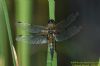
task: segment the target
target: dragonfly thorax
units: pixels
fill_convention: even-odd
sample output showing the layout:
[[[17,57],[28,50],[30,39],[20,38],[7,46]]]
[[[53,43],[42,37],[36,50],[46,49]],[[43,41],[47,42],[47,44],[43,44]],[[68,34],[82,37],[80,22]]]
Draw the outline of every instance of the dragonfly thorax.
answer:
[[[55,24],[51,21],[50,20],[47,26],[44,30],[41,31],[43,35],[53,35],[55,32]]]
[[[53,22],[49,22],[51,23],[48,23],[47,29],[48,27],[48,34],[47,35],[49,44],[50,43],[52,43],[54,38],[55,30],[55,24]]]

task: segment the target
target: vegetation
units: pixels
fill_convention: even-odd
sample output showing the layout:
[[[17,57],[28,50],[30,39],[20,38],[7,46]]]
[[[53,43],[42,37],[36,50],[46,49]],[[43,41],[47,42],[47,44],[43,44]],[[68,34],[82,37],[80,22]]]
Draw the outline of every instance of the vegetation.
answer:
[[[29,34],[28,29],[29,28],[28,24],[30,24],[31,20],[32,16],[31,18],[32,11],[31,8],[32,10],[31,6],[32,0],[16,0],[15,3],[16,8],[15,6],[16,10],[15,8],[16,12],[16,19],[15,17],[17,26],[17,31],[16,36],[22,35],[20,36],[25,36]],[[19,66],[30,66],[29,63],[30,62],[29,59],[30,58],[29,53],[30,55],[29,50],[29,41],[27,40],[20,40],[22,41],[18,41],[17,44],[17,50],[18,54]]]
[[[13,64],[13,66],[27,66],[31,66],[30,61],[31,63],[30,58],[30,51],[29,42],[27,39],[26,41],[24,40],[19,41],[15,43],[14,42],[13,43],[14,39],[12,39],[13,35],[12,37],[12,32],[10,22],[8,11],[8,7],[6,3],[6,0],[0,0],[0,66],[12,66],[12,65]],[[15,20],[14,18],[15,22],[13,22],[17,25],[16,28],[16,37],[19,36],[24,36],[29,35],[28,28],[30,27],[27,25],[31,24],[32,20],[32,15],[34,15],[34,13],[32,13],[33,6],[31,5],[34,5],[33,2],[34,4],[33,0],[14,0],[15,2]],[[54,19],[55,21],[55,4],[54,0],[48,0],[49,6],[49,19]],[[72,64],[73,66],[77,66],[77,64],[80,65],[85,66],[87,63],[87,66],[89,66],[91,63],[91,66],[94,64],[95,64],[95,66],[97,65],[100,66],[100,61],[98,65],[98,62],[72,62]],[[51,66],[51,63],[48,63],[51,59],[50,58],[50,52],[48,47],[47,51],[48,49],[47,57],[45,63],[45,65],[50,66]],[[57,55],[55,51],[54,54],[54,58],[53,58],[54,60],[52,62],[52,66],[57,66]],[[9,56],[11,60],[10,61],[13,61],[12,64],[11,64],[9,64],[9,60],[8,61],[9,57],[8,59]],[[41,57],[37,58],[40,60],[39,62],[40,63],[39,65],[44,66],[42,65],[41,64],[43,61],[41,62],[41,59],[40,59]],[[40,19],[36,20],[38,21],[41,21],[41,15],[40,17],[39,15]],[[17,45],[17,49],[16,50],[14,44],[15,46],[15,44]],[[35,22],[34,22],[35,20],[33,20],[33,24],[35,24]],[[9,50],[10,47],[10,49],[11,55],[8,50]],[[42,52],[39,54],[44,55]],[[40,55],[35,56],[37,57]],[[36,61],[36,60],[37,59],[33,60]],[[37,15],[36,13],[35,16]],[[42,24],[42,23],[38,23],[41,24]],[[16,53],[17,50],[17,55]],[[42,59],[44,58],[43,56]],[[40,10],[39,12],[41,12]],[[36,63],[38,64],[38,62]],[[46,63],[47,62],[47,65]]]

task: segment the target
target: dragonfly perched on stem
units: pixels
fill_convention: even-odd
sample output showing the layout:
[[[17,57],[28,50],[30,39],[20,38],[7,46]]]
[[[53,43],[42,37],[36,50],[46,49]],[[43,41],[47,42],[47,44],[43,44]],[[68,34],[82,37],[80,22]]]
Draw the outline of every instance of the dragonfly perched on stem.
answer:
[[[60,41],[66,40],[74,36],[79,33],[82,28],[82,24],[81,26],[80,23],[78,21],[79,13],[77,12],[73,12],[72,14],[68,16],[68,17],[57,24],[54,23],[56,22],[52,19],[51,18],[48,22],[48,25],[46,26],[41,26],[37,25],[31,26],[27,25],[30,27],[28,31],[30,32],[30,35],[26,35],[26,36],[21,35],[17,37],[17,41],[21,41],[23,38],[23,40],[27,40],[28,37],[28,42],[29,40],[30,44],[48,44],[48,46],[50,49],[51,58],[53,61],[52,57],[53,59],[53,56],[55,48],[55,41],[59,42]]]

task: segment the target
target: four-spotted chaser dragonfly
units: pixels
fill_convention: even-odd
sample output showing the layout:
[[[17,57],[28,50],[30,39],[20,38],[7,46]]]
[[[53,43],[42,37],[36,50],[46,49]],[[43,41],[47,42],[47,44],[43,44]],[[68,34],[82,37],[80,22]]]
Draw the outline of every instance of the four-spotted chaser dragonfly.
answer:
[[[60,22],[57,23],[59,24],[55,24],[55,21],[52,19],[51,18],[48,22],[48,25],[46,26],[40,26],[38,25],[30,26],[29,33],[31,34],[26,36],[21,35],[21,36],[17,38],[17,41],[21,41],[23,39],[27,39],[28,37],[28,42],[29,40],[30,44],[48,44],[48,47],[50,47],[50,53],[53,59],[53,55],[55,48],[55,40],[56,42],[66,40],[74,36],[78,33],[79,33],[82,27],[78,21],[79,13],[77,12],[75,12],[70,15],[65,19]]]

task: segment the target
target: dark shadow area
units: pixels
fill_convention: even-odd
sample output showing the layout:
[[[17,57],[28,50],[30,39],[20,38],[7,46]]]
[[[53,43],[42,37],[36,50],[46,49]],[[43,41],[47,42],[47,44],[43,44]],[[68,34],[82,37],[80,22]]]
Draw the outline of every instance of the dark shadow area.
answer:
[[[58,63],[57,61],[58,65],[59,66],[63,66],[61,65],[68,66],[72,66],[71,63],[71,58],[66,54],[60,52],[60,54],[58,51],[57,56]]]
[[[65,58],[67,57],[66,52],[69,56],[68,57],[70,58],[69,62],[72,61],[98,61],[98,60],[100,56],[100,34],[99,36],[100,32],[100,12],[99,14],[100,10],[100,0],[55,0],[56,2],[56,18],[57,22],[58,22],[64,18],[66,18],[67,17],[69,13],[71,13],[75,11],[78,11],[80,15],[79,20],[79,21],[83,26],[83,28],[79,34],[66,41],[65,41],[62,43],[61,41],[60,45],[56,44],[60,47],[57,47],[58,51],[57,50],[58,56],[58,65],[61,66],[67,66],[66,61],[68,61],[67,58],[65,62]],[[64,52],[64,54],[62,55],[61,51],[62,52]],[[62,47],[62,50],[59,48]],[[61,45],[62,44],[64,45]]]

